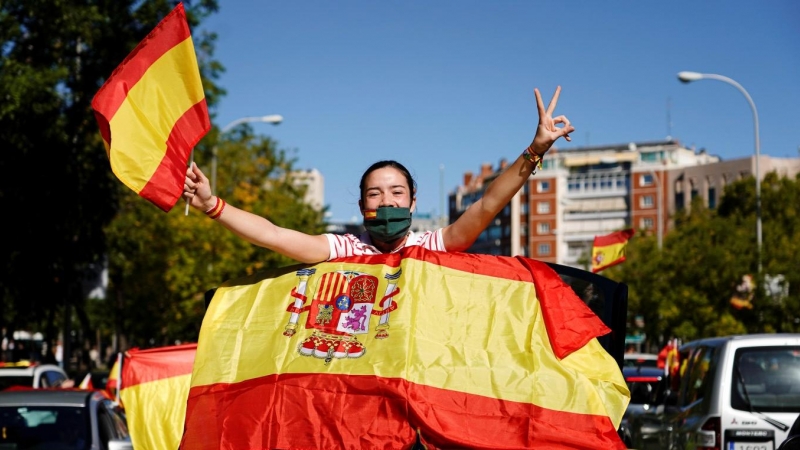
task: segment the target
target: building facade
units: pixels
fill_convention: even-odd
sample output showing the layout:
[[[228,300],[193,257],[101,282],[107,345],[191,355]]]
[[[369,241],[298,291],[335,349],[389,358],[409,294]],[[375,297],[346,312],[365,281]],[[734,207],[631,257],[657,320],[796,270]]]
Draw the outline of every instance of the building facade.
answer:
[[[716,208],[726,184],[755,174],[755,157],[724,161],[703,151],[683,147],[677,139],[604,146],[581,147],[565,150],[551,149],[545,157],[542,168],[531,177],[468,251],[475,253],[531,257],[543,261],[584,268],[588,265],[594,237],[626,228],[648,231],[658,238],[660,245],[670,225],[670,218],[678,210],[690,207],[692,197],[702,196],[704,203],[711,208]],[[502,159],[496,169],[490,164],[483,164],[479,173],[465,172],[462,185],[449,195],[449,217],[452,222],[482,195],[487,185],[505,169],[507,162]],[[761,155],[759,162],[760,177],[777,170],[779,175],[793,176],[800,171],[800,158],[773,158]]]

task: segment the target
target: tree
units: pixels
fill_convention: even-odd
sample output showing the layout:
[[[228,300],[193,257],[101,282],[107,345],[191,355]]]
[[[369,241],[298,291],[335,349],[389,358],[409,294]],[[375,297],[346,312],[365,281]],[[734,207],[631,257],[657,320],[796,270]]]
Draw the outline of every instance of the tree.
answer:
[[[91,326],[84,310],[85,278],[103,264],[106,242],[103,229],[118,211],[118,181],[113,177],[90,105],[93,96],[111,72],[176,3],[160,0],[83,1],[5,0],[0,5],[0,34],[3,44],[0,53],[0,126],[0,169],[4,175],[0,180],[0,199],[7,215],[16,214],[17,220],[6,221],[7,241],[0,251],[0,296],[0,322],[11,334],[12,328],[27,327],[43,329],[50,340],[54,339],[59,318],[71,317],[71,309],[75,308],[85,334],[91,335]],[[187,10],[191,26],[217,9],[216,0],[200,0]],[[212,79],[220,67],[204,58],[203,75]],[[219,90],[210,82],[206,82],[208,103],[213,104]],[[200,38],[199,47],[205,50],[213,49],[213,34]],[[69,335],[70,319],[63,321]]]
[[[726,187],[718,210],[707,210],[699,199],[694,200],[689,211],[681,211],[672,218],[676,226],[666,235],[662,251],[657,251],[655,238],[650,232],[642,231],[628,244],[626,263],[607,270],[602,274],[629,284],[629,316],[640,315],[645,318],[645,333],[660,347],[668,337],[678,337],[685,340],[738,333],[797,331],[800,327],[800,277],[796,269],[800,264],[800,177],[793,180],[771,173],[766,175],[762,183],[762,217],[764,228],[763,275],[783,275],[790,289],[785,297],[767,296],[763,289],[764,277],[758,275],[755,228],[755,190],[752,178],[736,181]],[[752,274],[762,289],[755,289],[751,308],[736,309],[730,301],[745,274]]]

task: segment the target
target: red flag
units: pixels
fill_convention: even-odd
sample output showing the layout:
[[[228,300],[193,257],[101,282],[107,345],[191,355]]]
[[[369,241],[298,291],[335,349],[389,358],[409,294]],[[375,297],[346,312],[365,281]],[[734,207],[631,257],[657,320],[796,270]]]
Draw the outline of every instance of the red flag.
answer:
[[[230,448],[409,448],[419,438],[429,448],[551,448],[620,449],[625,448],[616,431],[630,397],[618,364],[595,339],[611,331],[548,265],[531,259],[428,251],[420,247],[408,247],[399,253],[349,258],[267,272],[228,282],[217,289],[202,324],[191,382],[181,447],[198,450]]]
[[[592,251],[592,272],[597,273],[607,268],[621,263],[625,261],[625,249],[629,240],[634,234],[634,229],[626,229],[603,236],[595,236]]]
[[[106,148],[113,172],[128,187],[166,212],[174,206],[182,193],[187,165],[192,149],[211,127],[194,48],[183,5],[179,3],[124,60],[115,70],[93,98],[92,105]]]
[[[120,395],[125,406],[128,426],[134,448],[141,449],[177,449],[183,429],[191,373],[197,345],[193,343],[142,350],[134,349],[126,352],[122,370]]]

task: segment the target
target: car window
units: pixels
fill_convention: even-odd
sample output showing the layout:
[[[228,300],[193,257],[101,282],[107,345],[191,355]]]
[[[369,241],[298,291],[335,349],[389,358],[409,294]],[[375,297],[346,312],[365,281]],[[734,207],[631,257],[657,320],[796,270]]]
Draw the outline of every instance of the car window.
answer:
[[[39,407],[22,406],[18,407],[0,407],[0,427],[3,431],[0,443],[16,445],[8,448],[41,448],[88,449],[88,419],[83,408],[65,407]]]
[[[122,413],[122,409],[112,401],[108,400],[104,400],[101,405],[101,409],[108,417],[113,430],[112,436],[116,439],[122,439],[128,437],[129,435],[125,416]]]
[[[42,372],[40,380],[40,384],[42,388],[53,387],[59,387],[66,380],[66,376],[60,372],[53,370],[47,370]]]
[[[731,407],[741,410],[748,410],[752,409],[764,412],[796,412],[800,407],[800,347],[782,346],[778,347],[752,347],[739,349],[734,356],[734,363],[731,375]]]
[[[632,382],[627,382],[631,397],[629,403],[640,404],[651,403],[652,395],[656,388],[657,381],[650,382],[640,381],[636,381]]]
[[[716,348],[701,346],[691,355],[691,361],[688,367],[689,373],[684,377],[686,384],[682,401],[680,406],[687,406],[699,400],[703,399],[710,390],[713,384],[712,375],[712,365],[715,358]]]
[[[9,376],[3,375],[0,371],[0,390],[3,390],[13,386],[18,386],[33,387],[33,375],[17,375]]]

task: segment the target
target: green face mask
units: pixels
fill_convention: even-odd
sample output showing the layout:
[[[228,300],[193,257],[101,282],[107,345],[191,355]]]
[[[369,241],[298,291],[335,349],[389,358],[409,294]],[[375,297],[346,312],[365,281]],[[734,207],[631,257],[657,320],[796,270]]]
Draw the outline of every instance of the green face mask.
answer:
[[[410,208],[394,207],[380,207],[376,210],[364,210],[364,220],[363,224],[373,241],[386,242],[391,242],[404,236],[410,228],[411,224],[411,213]]]

